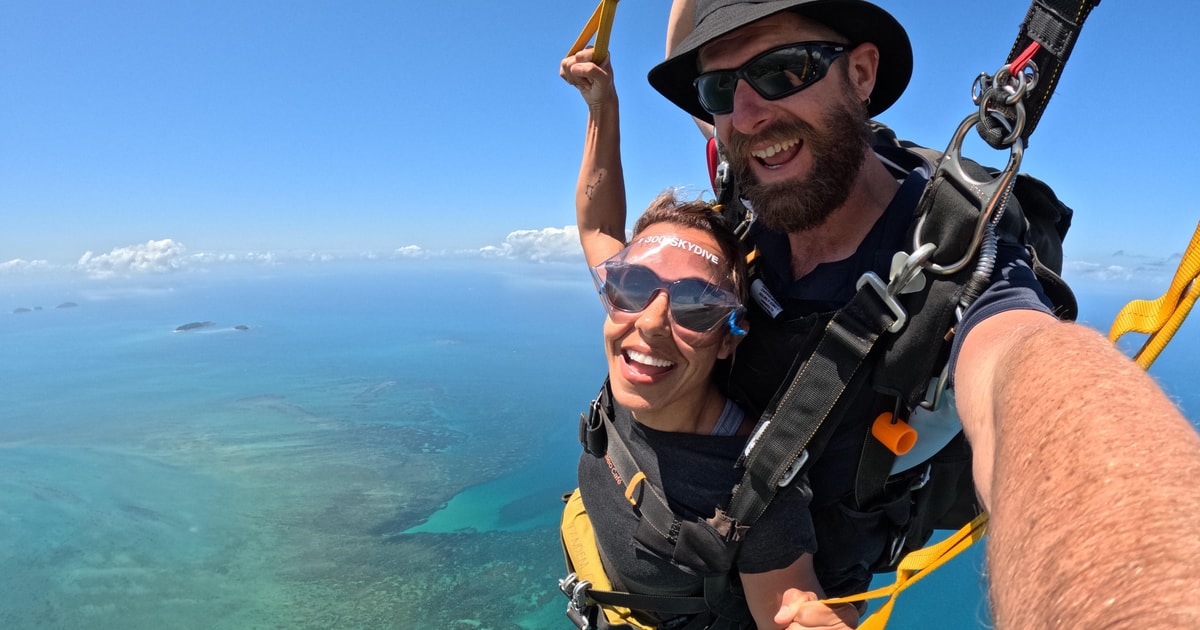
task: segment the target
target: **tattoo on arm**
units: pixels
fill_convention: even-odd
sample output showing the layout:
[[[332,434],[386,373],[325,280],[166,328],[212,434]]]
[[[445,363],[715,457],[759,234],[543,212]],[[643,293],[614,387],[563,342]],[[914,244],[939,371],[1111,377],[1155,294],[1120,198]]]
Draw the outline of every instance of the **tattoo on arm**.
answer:
[[[594,199],[594,195],[597,187],[604,180],[604,172],[599,172],[594,182],[586,185],[585,190],[585,194],[589,200]]]

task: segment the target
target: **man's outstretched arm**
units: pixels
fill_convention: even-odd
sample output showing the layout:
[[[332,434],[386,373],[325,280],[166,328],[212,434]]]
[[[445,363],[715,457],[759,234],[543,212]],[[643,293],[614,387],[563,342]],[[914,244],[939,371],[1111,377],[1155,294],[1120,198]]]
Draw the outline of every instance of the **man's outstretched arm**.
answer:
[[[1059,321],[1041,312],[1016,310],[994,315],[975,326],[965,339],[955,371],[956,395],[966,434],[974,449],[976,485],[991,515],[988,563],[996,628],[1200,628],[1200,436],[1151,378],[1091,328]]]

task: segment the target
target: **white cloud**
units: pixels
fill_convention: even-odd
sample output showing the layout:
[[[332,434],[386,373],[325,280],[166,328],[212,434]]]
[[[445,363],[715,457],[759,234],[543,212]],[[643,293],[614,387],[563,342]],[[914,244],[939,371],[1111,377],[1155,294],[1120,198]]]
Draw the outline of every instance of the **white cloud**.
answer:
[[[198,265],[232,263],[271,265],[277,264],[278,254],[271,252],[247,252],[243,253],[199,253],[188,256],[187,260],[189,264],[193,263]]]
[[[408,245],[394,250],[393,257],[400,258],[427,258],[432,254],[418,245]]]
[[[1128,281],[1134,277],[1134,271],[1121,265],[1097,263],[1085,261],[1070,261],[1064,263],[1064,274],[1069,281],[1072,277],[1110,282]]]
[[[501,245],[482,247],[478,253],[484,257],[497,257],[527,260],[538,262],[573,259],[582,256],[582,250],[579,244],[579,234],[576,226],[567,226],[563,228],[544,228],[540,230],[521,230],[510,233]]]
[[[118,275],[153,274],[171,273],[186,267],[188,262],[184,245],[167,238],[142,244],[114,248],[110,253],[97,255],[90,251],[86,252],[76,265],[88,275],[94,278],[106,278]]]
[[[48,270],[52,268],[48,261],[44,260],[32,260],[14,259],[6,262],[0,263],[0,274],[21,274]]]
[[[1064,261],[1063,277],[1069,282],[1084,281],[1107,283],[1138,283],[1148,286],[1167,285],[1175,273],[1181,258],[1179,253],[1151,256],[1118,251],[1106,257],[1101,256],[1089,261],[1075,260]]]

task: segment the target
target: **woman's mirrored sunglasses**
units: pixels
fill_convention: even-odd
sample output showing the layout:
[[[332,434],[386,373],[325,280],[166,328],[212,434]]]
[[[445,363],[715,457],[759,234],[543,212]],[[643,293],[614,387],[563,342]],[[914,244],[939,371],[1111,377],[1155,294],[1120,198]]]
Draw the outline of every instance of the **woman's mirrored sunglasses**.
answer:
[[[694,82],[700,103],[705,110],[715,115],[733,112],[735,90],[738,80],[745,80],[759,95],[768,100],[777,100],[802,91],[825,77],[832,63],[848,51],[846,45],[828,42],[801,42],[774,48],[755,57],[737,69],[712,71],[700,75]]]
[[[742,305],[734,293],[697,278],[686,278],[670,282],[663,280],[648,267],[616,261],[607,261],[592,268],[592,275],[609,314],[615,320],[622,320],[621,314],[633,315],[641,312],[651,303],[658,291],[667,291],[670,316],[675,325],[695,333],[707,333],[728,320],[737,334],[735,320],[742,311]]]

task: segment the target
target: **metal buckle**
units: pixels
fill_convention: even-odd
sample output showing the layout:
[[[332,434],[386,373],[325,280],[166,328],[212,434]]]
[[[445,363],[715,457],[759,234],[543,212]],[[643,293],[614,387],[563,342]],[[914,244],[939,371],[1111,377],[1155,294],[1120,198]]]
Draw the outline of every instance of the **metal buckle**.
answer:
[[[584,612],[588,604],[587,593],[592,585],[589,581],[579,579],[576,573],[572,572],[565,577],[559,580],[559,588],[570,601],[569,606],[577,612],[582,625],[579,630],[593,630]]]
[[[907,313],[896,297],[907,292],[920,291],[924,286],[924,279],[919,275],[936,249],[935,245],[927,243],[916,249],[913,254],[897,253],[894,258],[898,259],[902,256],[906,256],[899,265],[893,264],[889,282],[885,285],[880,277],[873,272],[867,272],[860,277],[855,288],[860,290],[865,285],[870,285],[897,319],[888,328],[889,332],[895,333],[902,329],[907,321]]]
[[[856,288],[861,290],[864,285],[868,285],[875,290],[879,297],[897,319],[887,328],[889,332],[895,333],[902,329],[907,321],[907,313],[886,284],[873,272],[867,272],[857,281]]]
[[[929,481],[931,477],[931,464],[927,463],[925,469],[920,478],[913,482],[913,483],[910,487],[910,491],[915,491],[924,487]]]
[[[905,533],[893,539],[889,552],[889,566],[894,566],[903,554],[904,545],[907,539],[907,534]]]
[[[781,488],[788,486],[809,458],[809,454],[807,448],[800,453],[777,484]]]
[[[948,385],[949,369],[949,361],[947,361],[943,367],[938,377],[931,380],[930,386],[927,390],[925,398],[917,404],[921,407],[930,411],[935,411],[940,408],[944,393]]]

